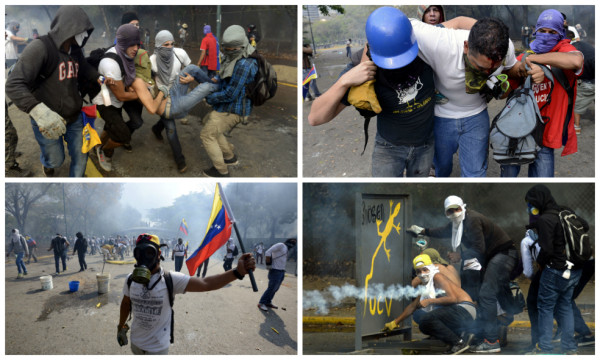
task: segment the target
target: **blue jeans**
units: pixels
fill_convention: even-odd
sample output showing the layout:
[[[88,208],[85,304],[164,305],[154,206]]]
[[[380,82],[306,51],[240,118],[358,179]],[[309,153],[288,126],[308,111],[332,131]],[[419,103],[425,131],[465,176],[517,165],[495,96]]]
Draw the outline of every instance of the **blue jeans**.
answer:
[[[406,177],[428,177],[434,154],[434,139],[432,138],[422,145],[415,146],[409,145],[395,145],[388,142],[377,132],[375,140],[375,145],[372,157],[372,177],[402,177],[406,168]]]
[[[78,119],[74,122],[66,125],[67,132],[56,140],[48,139],[41,134],[35,121],[31,118],[31,123],[35,137],[40,147],[41,153],[40,160],[44,167],[49,168],[57,168],[61,166],[65,160],[64,145],[63,140],[67,142],[67,146],[71,161],[69,173],[69,177],[83,177],[86,169],[88,154],[81,152],[83,139],[82,133],[83,129],[83,121],[81,113]]]
[[[176,272],[180,272],[183,265],[184,256],[174,256],[175,262],[175,270]]]
[[[314,94],[314,97],[317,97],[321,95],[321,93],[318,88],[316,83],[316,79],[312,79],[314,80],[311,80],[309,85],[312,90]],[[311,70],[312,69],[303,69],[303,80],[305,79],[307,75]],[[309,97],[311,96],[310,91],[307,94],[308,98]]]
[[[434,161],[436,172],[436,177],[448,177],[452,174],[453,156],[459,148],[459,159],[462,177],[486,177],[487,166],[489,134],[489,116],[486,108],[478,114],[469,117],[456,119],[436,117],[434,119],[435,150]]]
[[[529,164],[528,173],[528,177],[554,177],[554,149],[542,146],[541,150],[538,153],[537,157],[533,163]],[[520,171],[521,165],[501,165],[501,177],[517,177]]]
[[[499,326],[497,319],[497,303],[506,292],[509,291],[510,273],[516,265],[518,260],[517,250],[510,249],[507,254],[497,253],[488,261],[479,293],[479,299],[477,314],[483,337],[492,343],[498,340]]]
[[[177,79],[169,91],[169,95],[171,98],[171,105],[169,114],[165,113],[163,116],[170,119],[175,119],[185,117],[190,110],[204,99],[208,95],[212,93],[218,89],[218,85],[212,82],[206,73],[196,65],[189,65],[180,72],[180,75],[185,76],[186,73],[192,76],[200,84],[188,93],[189,84],[181,84]]]
[[[279,288],[284,279],[285,275],[285,270],[281,270],[271,269],[268,274],[268,278],[269,282],[267,288],[260,299],[259,303],[267,305],[272,303],[272,300]]]
[[[62,260],[63,270],[63,272],[66,271],[67,267],[66,262],[67,255],[67,251],[66,250],[61,253],[56,253],[55,251],[54,255],[55,261],[56,273],[60,273],[59,264],[59,259]]]
[[[175,161],[178,165],[185,163],[185,158],[182,152],[182,148],[178,136],[175,121],[172,119],[168,119],[162,116],[157,123],[153,126],[157,129],[157,132],[162,132],[163,129],[167,129],[166,130],[167,139],[172,150]]]
[[[18,273],[21,274],[22,272],[26,274],[27,272],[27,270],[23,261],[24,253],[25,252],[19,252],[18,254],[17,252],[16,263],[18,269]]]
[[[581,276],[582,270],[571,270],[570,278],[566,279],[562,277],[564,271],[548,268],[543,269],[540,281],[538,296],[539,328],[539,345],[542,351],[550,353],[553,349],[552,343],[553,323],[555,308],[557,317],[561,325],[561,351],[577,350],[577,345],[574,339],[574,324],[573,311],[571,306],[573,291]]]

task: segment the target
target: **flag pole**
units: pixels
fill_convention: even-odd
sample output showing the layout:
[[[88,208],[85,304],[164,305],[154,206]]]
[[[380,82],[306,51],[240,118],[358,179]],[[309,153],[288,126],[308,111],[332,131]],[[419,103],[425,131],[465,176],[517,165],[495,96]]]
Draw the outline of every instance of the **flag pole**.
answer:
[[[230,219],[232,223],[241,249],[243,254],[246,253],[242,238],[239,232],[236,221],[230,207],[224,192],[219,182],[218,187],[220,192],[222,201],[229,215],[230,215]],[[251,282],[252,288],[254,292],[258,292],[258,290],[254,276],[253,271],[251,270],[247,270]]]

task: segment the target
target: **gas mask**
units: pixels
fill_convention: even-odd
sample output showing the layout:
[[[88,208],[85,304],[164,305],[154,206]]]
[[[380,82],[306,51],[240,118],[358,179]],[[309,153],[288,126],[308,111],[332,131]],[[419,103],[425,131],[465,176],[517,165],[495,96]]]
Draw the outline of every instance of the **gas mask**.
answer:
[[[148,234],[143,234],[138,237],[136,246],[134,250],[134,256],[136,262],[132,276],[134,282],[146,285],[150,282],[152,271],[157,265],[160,259],[164,260],[160,253],[160,246],[166,246],[163,244],[158,246],[158,237]]]
[[[527,207],[528,207],[527,211],[529,215],[529,223],[531,224],[536,222],[540,216],[540,210],[531,204],[529,203],[527,203]]]

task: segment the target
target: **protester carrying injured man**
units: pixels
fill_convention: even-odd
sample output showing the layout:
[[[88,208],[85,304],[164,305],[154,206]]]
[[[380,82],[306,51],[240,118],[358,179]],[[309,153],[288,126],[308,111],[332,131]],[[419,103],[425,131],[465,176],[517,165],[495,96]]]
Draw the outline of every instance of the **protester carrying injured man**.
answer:
[[[413,302],[406,307],[400,316],[385,325],[383,331],[391,331],[397,328],[399,324],[407,318],[417,310],[422,310],[426,313],[420,317],[419,328],[424,334],[433,336],[447,344],[449,348],[447,354],[459,354],[467,350],[474,335],[472,331],[476,317],[476,308],[470,296],[449,278],[440,273],[438,265],[433,264],[428,254],[421,254],[413,259],[413,265],[421,284],[426,290],[423,295],[418,296]]]
[[[123,297],[120,308],[120,315],[117,332],[117,339],[120,346],[128,345],[127,333],[130,327],[127,325],[128,317],[133,316],[131,327],[131,345],[132,353],[138,355],[151,355],[168,354],[170,343],[174,343],[174,314],[173,310],[174,294],[182,294],[188,292],[200,292],[216,290],[237,279],[241,280],[251,270],[255,270],[255,261],[251,254],[243,254],[239,259],[236,268],[220,274],[203,278],[193,277],[177,272],[164,271],[160,263],[164,259],[161,252],[161,247],[166,245],[160,243],[158,236],[149,234],[141,234],[137,239],[134,255],[136,262],[133,272],[128,276],[123,288]]]

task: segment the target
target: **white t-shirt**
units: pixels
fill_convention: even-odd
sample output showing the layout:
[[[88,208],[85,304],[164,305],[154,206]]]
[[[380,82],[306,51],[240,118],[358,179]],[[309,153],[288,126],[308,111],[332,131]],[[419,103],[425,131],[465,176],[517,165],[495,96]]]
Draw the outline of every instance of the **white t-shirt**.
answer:
[[[12,36],[16,36],[10,30],[6,29],[5,30],[5,59],[16,59],[18,58],[17,49],[17,43],[11,39]]]
[[[263,254],[263,245],[258,245],[257,250],[257,254]]]
[[[106,78],[111,78],[117,81],[123,80],[123,75],[119,66],[118,62],[110,58],[104,57],[100,62],[98,66],[98,72]],[[109,86],[109,92],[111,103],[111,105],[117,108],[121,108],[123,106],[123,102],[119,101],[115,96]],[[104,105],[101,91],[92,99],[92,103],[98,105]],[[113,47],[106,52],[117,53],[115,47]]]
[[[185,50],[178,48],[174,48],[174,59],[172,71],[171,75],[169,79],[169,84],[163,84],[158,76],[154,77],[158,85],[166,85],[170,88],[177,79],[178,82],[179,73],[183,68],[190,64],[191,64],[191,60]],[[153,73],[158,73],[156,54],[152,54],[150,58]]]
[[[229,258],[233,258],[233,252],[235,248],[235,245],[233,241],[228,241],[226,249],[231,250],[231,252],[229,252],[226,254],[226,258],[231,259]]]
[[[270,256],[272,260],[272,269],[279,270],[285,270],[287,259],[288,247],[283,243],[277,243],[272,246],[265,252],[265,256],[268,257]]]
[[[182,243],[181,245],[177,243],[173,246],[174,256],[179,256],[183,257],[185,254],[185,244]]]
[[[481,94],[467,94],[465,88],[465,66],[463,58],[464,50],[464,42],[468,40],[469,30],[459,30],[433,26],[422,22],[416,19],[410,19],[419,47],[419,56],[433,68],[435,85],[438,91],[449,99],[448,104],[435,104],[435,116],[454,119],[467,117],[475,115],[486,109],[487,105]],[[500,74],[503,70],[512,68],[517,62],[514,52],[514,46],[509,39],[509,48],[503,63],[493,75]]]
[[[125,280],[123,294],[131,299],[133,319],[131,327],[131,342],[141,349],[151,352],[158,352],[167,349],[170,343],[171,313],[168,290],[164,278],[161,278],[159,283],[149,292],[144,285],[134,282],[131,283],[130,289]],[[184,293],[191,276],[178,272],[170,271],[173,282],[173,294],[180,294]],[[161,271],[152,275],[149,284],[150,288],[164,273],[161,267]]]

